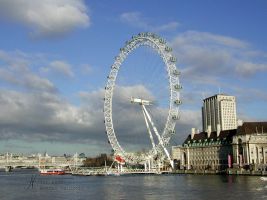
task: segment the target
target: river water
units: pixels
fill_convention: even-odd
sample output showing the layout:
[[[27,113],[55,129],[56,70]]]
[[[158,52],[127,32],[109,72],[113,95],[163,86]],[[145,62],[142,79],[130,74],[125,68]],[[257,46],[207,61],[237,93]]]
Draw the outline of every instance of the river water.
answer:
[[[37,171],[31,170],[15,170],[8,173],[0,170],[0,200],[59,200],[63,199],[76,200],[91,200],[100,199],[117,200],[121,199],[150,200],[155,200],[159,199],[166,200],[172,199],[185,200],[213,200],[211,199],[220,200],[233,199],[237,200],[241,199],[246,200],[250,200],[267,199],[267,181],[260,180],[260,177],[252,176],[230,176],[208,175],[152,175],[110,176],[73,176],[69,175],[57,176],[40,176]]]

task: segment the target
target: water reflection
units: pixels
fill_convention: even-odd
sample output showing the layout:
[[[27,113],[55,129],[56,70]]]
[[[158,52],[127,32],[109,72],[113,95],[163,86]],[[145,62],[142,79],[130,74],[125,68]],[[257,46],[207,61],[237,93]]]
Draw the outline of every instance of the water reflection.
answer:
[[[196,199],[202,200],[211,199],[221,200],[230,199],[267,199],[267,182],[260,180],[260,177],[242,176],[224,176],[202,175],[165,175],[133,176],[107,177],[99,177],[91,176],[87,177],[81,176],[39,176],[35,171],[16,171],[8,174],[4,172],[0,172],[0,189],[1,199],[7,200],[20,199],[34,200],[61,199],[68,199],[72,200],[85,199],[108,199],[112,200],[123,199],[142,199],[146,200],[169,199],[177,199],[181,200]],[[32,175],[37,175],[32,187],[26,188],[32,179]]]

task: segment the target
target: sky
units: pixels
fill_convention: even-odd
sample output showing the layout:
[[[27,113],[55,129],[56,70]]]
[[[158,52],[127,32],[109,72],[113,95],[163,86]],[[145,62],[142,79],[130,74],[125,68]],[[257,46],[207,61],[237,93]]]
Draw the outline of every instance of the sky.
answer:
[[[181,144],[193,126],[201,131],[201,109],[202,99],[220,92],[236,96],[237,102],[237,118],[246,121],[266,121],[267,105],[267,28],[266,24],[267,14],[267,1],[262,0],[215,0],[188,0],[129,1],[121,0],[114,1],[104,0],[100,1],[66,0],[0,0],[0,132],[0,152],[28,153],[47,152],[51,154],[73,154],[77,152],[92,156],[102,153],[110,153],[111,149],[105,134],[103,107],[104,89],[110,69],[119,50],[132,36],[142,32],[152,32],[166,39],[168,45],[172,47],[174,56],[177,57],[177,67],[181,72],[180,80],[183,87],[181,94],[183,104],[180,108],[181,117],[176,126],[176,135],[172,138],[171,145]],[[154,99],[159,107],[151,108],[152,115],[156,122],[164,124],[168,91],[164,85],[164,66],[159,57],[149,49],[137,49],[126,60],[118,76],[117,86],[114,93],[114,126],[118,139],[127,150],[149,148],[148,139],[142,116],[134,113],[140,108],[127,105],[130,96],[134,94]]]

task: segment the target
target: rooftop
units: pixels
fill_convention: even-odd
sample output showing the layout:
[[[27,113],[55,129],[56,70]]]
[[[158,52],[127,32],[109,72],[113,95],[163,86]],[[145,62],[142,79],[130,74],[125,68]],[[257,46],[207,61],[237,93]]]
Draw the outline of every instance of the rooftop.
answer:
[[[234,97],[231,95],[220,93],[221,94],[216,94],[212,96],[208,97],[202,100],[204,101],[208,99],[213,98],[217,96],[225,96]]]
[[[267,122],[244,122],[243,125],[238,127],[238,129],[237,134],[240,135],[250,134],[263,133],[267,133]]]
[[[199,140],[203,141],[207,139],[220,140],[224,139],[231,140],[234,135],[241,135],[252,134],[263,133],[267,133],[267,122],[244,122],[242,126],[240,126],[236,129],[221,131],[218,137],[216,132],[211,132],[210,137],[208,137],[208,133],[206,132],[202,132],[194,134],[194,136],[191,140],[191,134],[189,135],[188,136],[184,142],[184,144],[189,142],[187,141],[199,141]]]

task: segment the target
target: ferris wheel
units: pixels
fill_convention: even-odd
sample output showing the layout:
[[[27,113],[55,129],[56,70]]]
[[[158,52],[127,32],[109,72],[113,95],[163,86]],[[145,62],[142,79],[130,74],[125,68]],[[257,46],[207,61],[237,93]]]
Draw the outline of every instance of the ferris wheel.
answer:
[[[137,35],[133,36],[130,40],[126,42],[125,46],[121,48],[119,54],[115,57],[115,61],[111,67],[111,70],[107,78],[107,83],[105,88],[104,109],[104,113],[106,132],[109,142],[114,150],[114,154],[123,158],[127,163],[134,164],[148,161],[152,159],[162,159],[167,157],[172,166],[172,162],[166,146],[167,147],[171,138],[175,133],[175,126],[176,122],[179,118],[179,105],[182,103],[180,99],[180,91],[182,88],[179,81],[180,72],[176,69],[176,59],[172,54],[172,48],[169,47],[164,39],[153,33],[140,33]],[[166,73],[168,77],[169,102],[167,118],[163,119],[165,123],[163,131],[159,132],[151,116],[146,107],[150,106],[154,102],[138,97],[131,97],[131,103],[137,104],[141,107],[152,147],[147,153],[137,154],[125,151],[120,144],[116,136],[116,130],[114,130],[112,110],[112,104],[114,89],[116,86],[116,79],[122,64],[129,54],[134,50],[141,46],[146,46],[154,50],[160,57],[166,67]],[[153,132],[158,142],[157,145],[152,137]]]

